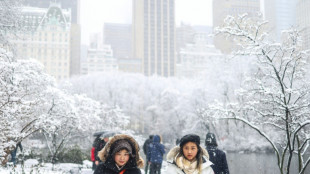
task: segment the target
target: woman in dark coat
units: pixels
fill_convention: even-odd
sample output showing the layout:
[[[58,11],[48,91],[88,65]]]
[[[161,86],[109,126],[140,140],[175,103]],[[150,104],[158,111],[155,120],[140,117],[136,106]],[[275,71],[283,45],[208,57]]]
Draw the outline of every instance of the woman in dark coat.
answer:
[[[139,146],[137,142],[131,136],[122,134],[120,135],[116,135],[110,139],[104,148],[100,151],[98,155],[102,162],[99,165],[96,169],[94,173],[95,174],[141,174],[141,170],[138,167],[142,168],[143,164],[143,159],[140,157],[139,152]]]

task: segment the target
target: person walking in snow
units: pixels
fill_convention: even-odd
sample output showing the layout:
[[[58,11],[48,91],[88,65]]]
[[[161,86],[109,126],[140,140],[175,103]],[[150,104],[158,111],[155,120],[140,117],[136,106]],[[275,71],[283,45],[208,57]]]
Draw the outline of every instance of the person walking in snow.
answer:
[[[152,144],[150,142],[147,158],[148,158],[147,161],[149,161],[150,165],[150,174],[160,174],[161,172],[162,162],[163,160],[163,156],[165,152],[165,148],[163,144],[159,143],[162,141],[160,141],[161,139],[159,135],[154,135]]]
[[[152,141],[153,143],[153,135],[150,135],[148,139],[147,139],[143,145],[143,151],[146,157],[146,160],[148,160],[148,156],[149,146]],[[147,174],[149,166],[149,161],[146,161],[145,168],[145,174]]]
[[[197,135],[193,134],[189,134],[184,136],[180,139],[180,144],[171,149],[167,155],[167,161],[168,165],[167,169],[166,174],[214,174],[214,172],[212,168],[211,169],[212,162],[209,161],[209,156],[207,150],[200,146],[200,137]]]
[[[141,170],[137,167],[143,167],[143,159],[140,157],[139,152],[139,146],[135,139],[128,135],[120,134],[112,137],[108,142],[104,148],[100,151],[98,155],[102,162],[99,164],[94,173],[95,174],[141,174]]]
[[[95,170],[97,166],[95,162],[96,160],[96,158],[98,151],[96,153],[96,148],[101,141],[100,136],[99,134],[98,137],[97,135],[93,143],[91,150],[91,161],[93,162],[92,169],[93,170]]]
[[[101,135],[99,139],[94,145],[95,145],[94,154],[95,160],[94,164],[95,162],[94,170],[95,170],[97,166],[98,166],[100,162],[100,158],[98,156],[98,152],[104,148],[109,139],[109,138],[110,137],[106,136]]]
[[[16,166],[16,158],[18,147],[22,152],[23,150],[23,148],[21,142],[18,142],[16,145],[16,146],[12,152],[11,153],[11,161],[9,162],[13,162],[13,165]]]
[[[226,158],[226,153],[221,150],[217,148],[217,143],[215,135],[212,133],[207,133],[205,143],[205,145],[210,157],[210,160],[214,165],[211,166],[216,174],[229,174],[229,170]]]

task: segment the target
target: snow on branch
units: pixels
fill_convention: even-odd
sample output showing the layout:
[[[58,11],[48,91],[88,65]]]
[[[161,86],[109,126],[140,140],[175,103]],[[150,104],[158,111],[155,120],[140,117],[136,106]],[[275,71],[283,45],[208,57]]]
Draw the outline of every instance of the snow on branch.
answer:
[[[225,19],[223,26],[216,28],[215,34],[233,38],[235,43],[240,46],[234,54],[241,55],[245,58],[255,55],[257,70],[242,83],[242,89],[236,92],[236,101],[230,102],[223,104],[218,103],[209,109],[208,114],[213,114],[214,118],[234,120],[242,122],[258,132],[263,137],[268,141],[276,153],[280,173],[284,173],[287,168],[289,174],[293,154],[296,150],[300,159],[306,158],[302,152],[307,145],[309,141],[307,136],[310,131],[304,127],[310,124],[310,100],[310,85],[306,77],[305,67],[309,66],[306,61],[310,56],[302,49],[299,31],[293,28],[282,32],[283,37],[281,43],[276,43],[271,40],[265,31],[267,22],[259,18],[251,18],[246,14],[237,17],[229,16]],[[305,163],[301,159],[298,164],[303,167],[298,171],[301,173],[309,163],[309,160]],[[296,143],[301,144],[299,147],[295,147]],[[271,125],[265,128],[264,125]],[[284,165],[284,160],[288,163]]]

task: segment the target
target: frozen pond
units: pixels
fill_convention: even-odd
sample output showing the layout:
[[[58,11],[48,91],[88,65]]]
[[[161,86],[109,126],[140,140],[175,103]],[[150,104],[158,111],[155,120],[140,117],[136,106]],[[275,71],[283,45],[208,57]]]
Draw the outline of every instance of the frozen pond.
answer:
[[[231,174],[246,174],[250,173],[257,174],[279,174],[279,169],[278,169],[276,156],[272,153],[268,153],[268,154],[264,153],[260,154],[261,153],[227,153],[227,158],[230,171]],[[297,173],[298,167],[297,160],[293,158],[292,162],[293,170],[291,173]],[[306,172],[304,173],[310,173],[310,166],[308,166]]]

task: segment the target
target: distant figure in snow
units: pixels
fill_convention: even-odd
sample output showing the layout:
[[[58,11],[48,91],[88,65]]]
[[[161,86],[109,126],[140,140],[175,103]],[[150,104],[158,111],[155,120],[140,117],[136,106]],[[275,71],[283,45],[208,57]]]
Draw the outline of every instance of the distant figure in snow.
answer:
[[[109,136],[102,135],[101,134],[100,139],[96,144],[94,152],[95,159],[95,163],[94,170],[95,170],[97,166],[98,166],[101,161],[98,155],[98,152],[102,150],[105,146],[106,144],[109,140]]]
[[[96,159],[96,157],[98,152],[98,150],[95,154],[96,148],[99,144],[101,142],[100,135],[96,136],[96,137],[93,143],[91,150],[91,161],[93,162],[92,169],[93,170],[95,170],[97,166],[95,163]]]
[[[13,162],[14,166],[16,166],[16,156],[18,148],[20,148],[21,151],[23,151],[23,146],[22,148],[21,142],[18,142],[16,145],[15,149],[11,152],[11,161],[9,162]]]
[[[163,144],[161,144],[161,139],[159,135],[154,135],[152,144],[150,143],[147,157],[148,157],[147,161],[149,161],[150,165],[150,174],[160,174],[162,165],[163,157],[163,156],[165,152],[165,148]]]
[[[143,147],[143,151],[146,157],[146,160],[148,160],[148,154],[150,142],[151,144],[153,141],[153,135],[149,135],[149,138],[144,142]],[[145,174],[149,173],[148,172],[149,165],[149,161],[146,161],[145,168]]]
[[[215,173],[216,174],[229,174],[229,170],[226,158],[226,153],[221,150],[220,150],[216,147],[218,146],[217,143],[215,135],[212,133],[207,133],[205,142],[206,148],[209,154],[210,158],[210,160],[214,165],[211,166]]]

